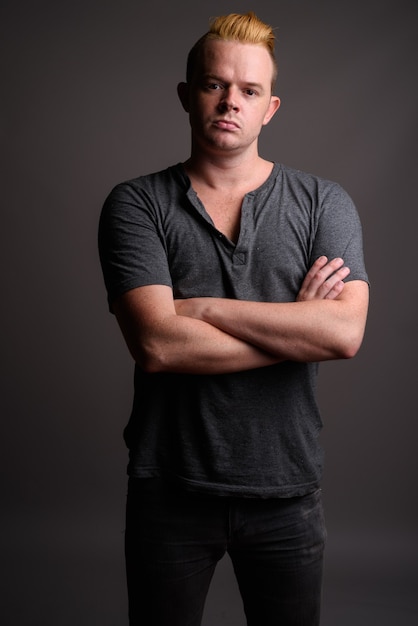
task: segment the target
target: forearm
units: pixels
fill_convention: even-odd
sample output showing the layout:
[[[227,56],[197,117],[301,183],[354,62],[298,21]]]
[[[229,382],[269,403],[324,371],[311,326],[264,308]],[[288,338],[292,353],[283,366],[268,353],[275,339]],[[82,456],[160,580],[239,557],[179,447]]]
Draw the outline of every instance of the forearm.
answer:
[[[115,313],[131,354],[138,365],[145,371],[150,373],[163,372],[170,372],[200,374],[222,374],[263,367],[277,363],[280,359],[245,341],[217,328],[209,323],[176,313],[170,290],[164,286],[151,286],[129,292],[114,304]],[[138,307],[142,310],[138,316]]]
[[[365,294],[354,304],[347,305],[346,301],[342,299],[284,303],[264,303],[212,298],[203,298],[178,304],[178,310],[195,316],[202,320],[283,360],[306,361],[319,361],[342,358],[349,358],[356,353],[362,341],[367,305],[367,298]],[[360,292],[367,289],[366,284],[364,290],[361,286]]]
[[[329,323],[329,308],[337,308],[335,301],[319,301],[312,302],[276,304],[264,303],[251,303],[236,301],[209,302],[203,312],[205,320],[221,329],[255,345],[283,359],[298,361],[319,361],[344,357],[343,345],[338,340],[340,333],[336,322]],[[338,318],[337,312],[332,316]]]
[[[277,356],[265,352],[261,347],[255,346],[208,323],[179,315],[167,320],[160,328],[158,334],[148,338],[143,337],[140,343],[139,358],[140,363],[148,372],[171,372],[201,374],[223,374],[262,367],[276,363],[280,360]],[[166,323],[167,332],[163,329]]]

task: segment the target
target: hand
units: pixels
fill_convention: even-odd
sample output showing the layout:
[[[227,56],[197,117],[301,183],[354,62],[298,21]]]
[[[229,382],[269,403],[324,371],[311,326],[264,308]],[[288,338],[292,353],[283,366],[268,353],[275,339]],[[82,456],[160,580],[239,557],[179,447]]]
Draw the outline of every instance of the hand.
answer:
[[[343,290],[345,285],[343,281],[350,273],[350,269],[344,265],[344,261],[340,258],[336,258],[330,261],[324,255],[317,259],[308,272],[303,282],[300,290],[296,299],[299,302],[312,300],[333,299],[337,298]]]

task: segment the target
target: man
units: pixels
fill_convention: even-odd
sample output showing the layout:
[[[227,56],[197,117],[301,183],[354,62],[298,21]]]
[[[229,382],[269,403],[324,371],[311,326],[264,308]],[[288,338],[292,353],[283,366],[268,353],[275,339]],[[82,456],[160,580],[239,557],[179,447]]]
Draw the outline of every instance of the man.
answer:
[[[368,305],[368,284],[363,262],[360,224],[351,200],[337,184],[265,160],[258,155],[258,136],[279,108],[280,99],[271,93],[276,75],[272,29],[252,14],[218,17],[188,55],[187,82],[178,85],[179,98],[190,119],[192,143],[189,161],[117,186],[105,201],[100,224],[100,253],[111,311],[115,314],[135,363],[135,397],[125,437],[130,454],[126,546],[130,625],[199,626],[206,596],[216,564],[227,550],[232,560],[249,626],[319,625],[322,561],[325,536],[320,489],[322,458],[317,439],[321,423],[314,395],[318,361],[354,357],[362,342]]]

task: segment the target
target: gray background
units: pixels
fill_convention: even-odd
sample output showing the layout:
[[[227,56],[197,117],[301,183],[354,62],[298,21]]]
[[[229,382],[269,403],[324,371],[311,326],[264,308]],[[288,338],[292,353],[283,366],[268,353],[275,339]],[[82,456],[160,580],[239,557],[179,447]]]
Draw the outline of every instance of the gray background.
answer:
[[[1,512],[2,622],[8,625],[121,626],[127,624],[123,558],[122,554],[126,455],[121,436],[130,408],[132,392],[132,363],[113,318],[108,314],[96,249],[97,219],[104,198],[116,182],[186,159],[189,148],[188,122],[176,98],[176,83],[184,78],[185,57],[192,44],[207,29],[209,16],[252,9],[277,29],[281,110],[262,135],[263,156],[339,181],[353,196],[363,221],[367,265],[372,284],[369,323],[363,348],[355,360],[322,365],[319,390],[325,426],[326,470],[323,482],[329,535],[324,594],[324,626],[412,625],[417,623],[418,538],[416,446],[417,442],[416,378],[417,332],[416,234],[418,1],[414,0],[379,1],[300,1],[217,2],[143,0],[49,1],[3,3],[0,16],[2,51],[1,146],[2,363]],[[207,604],[204,626],[244,625],[241,605],[227,558],[217,571]]]

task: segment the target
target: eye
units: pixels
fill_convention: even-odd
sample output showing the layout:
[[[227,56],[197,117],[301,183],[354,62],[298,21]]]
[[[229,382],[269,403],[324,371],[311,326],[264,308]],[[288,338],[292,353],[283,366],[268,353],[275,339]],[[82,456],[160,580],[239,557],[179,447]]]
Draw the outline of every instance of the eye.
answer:
[[[244,89],[244,93],[249,96],[255,96],[257,95],[257,91],[251,88],[246,88],[248,89]]]
[[[208,83],[206,86],[207,89],[210,90],[218,90],[222,89],[222,85],[221,85],[218,83]]]

